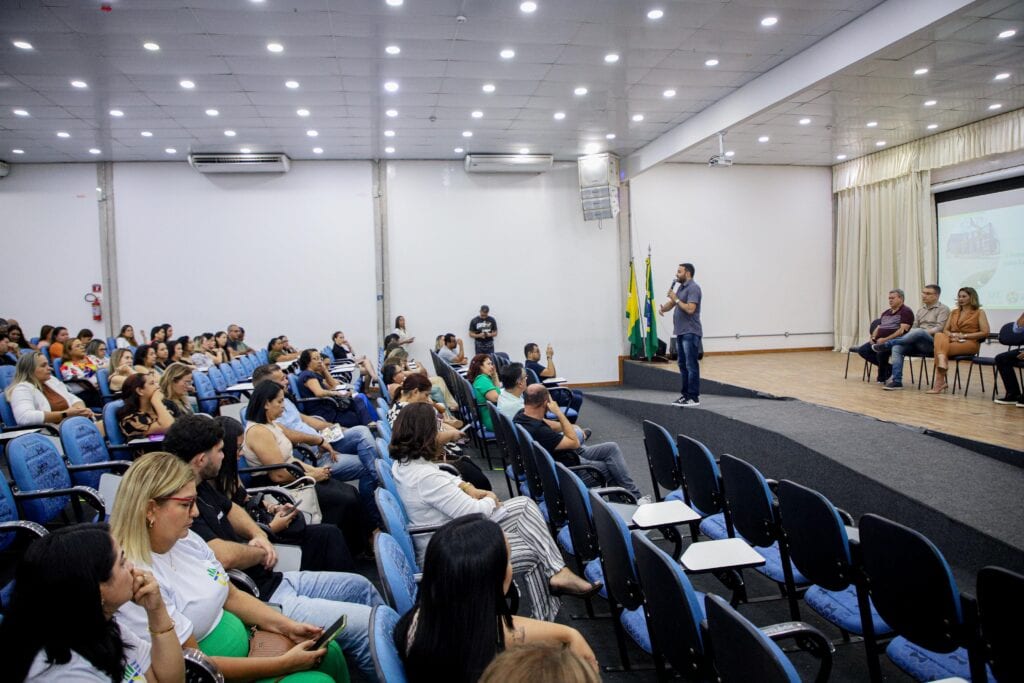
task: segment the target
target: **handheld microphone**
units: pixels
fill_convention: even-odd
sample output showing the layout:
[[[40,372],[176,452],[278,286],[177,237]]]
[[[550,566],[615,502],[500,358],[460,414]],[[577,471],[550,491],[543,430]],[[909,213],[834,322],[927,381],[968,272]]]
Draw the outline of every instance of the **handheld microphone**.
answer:
[[[669,291],[675,291],[677,285],[679,284],[677,279],[673,278],[670,285]]]

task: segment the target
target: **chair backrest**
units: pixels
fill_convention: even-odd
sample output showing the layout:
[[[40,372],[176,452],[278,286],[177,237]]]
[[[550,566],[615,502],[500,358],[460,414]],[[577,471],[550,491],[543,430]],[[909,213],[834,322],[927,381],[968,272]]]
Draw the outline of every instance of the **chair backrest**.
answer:
[[[724,494],[736,531],[752,544],[761,547],[771,546],[778,538],[778,529],[772,496],[766,481],[759,471],[747,462],[732,455],[722,454],[720,465],[724,486]]]
[[[600,549],[605,584],[610,597],[627,609],[632,610],[642,605],[644,597],[636,572],[632,546],[625,521],[594,491],[588,491],[594,523]]]
[[[860,519],[860,548],[864,569],[869,579],[871,597],[878,613],[896,633],[927,649],[939,652],[951,652],[963,645],[961,630],[963,619],[960,593],[948,563],[932,542],[917,531],[877,515],[867,514]]]
[[[418,588],[415,578],[415,571],[403,550],[394,537],[384,531],[376,535],[374,541],[374,551],[378,573],[380,577],[385,599],[402,616],[414,606]]]
[[[92,420],[81,416],[76,416],[64,420],[60,425],[60,437],[66,457],[72,465],[82,465],[106,462],[110,461],[110,455],[99,429]],[[72,479],[76,485],[83,485],[98,489],[103,470],[98,469],[89,471],[81,471],[70,474]]]
[[[49,344],[39,349],[39,352],[46,358],[47,362],[51,362],[50,348]]]
[[[321,350],[321,355],[325,358],[331,363],[332,363],[336,360],[333,353],[333,347],[330,345],[325,345]]]
[[[790,661],[776,644],[719,596],[708,593],[705,597],[706,615],[714,664],[722,683],[743,683],[754,680],[764,683],[800,683],[799,675]]]
[[[526,367],[525,370],[528,376],[528,383],[533,384],[540,383],[540,379],[536,372],[531,368]]]
[[[265,349],[259,349],[256,354],[260,364],[267,364],[269,361],[269,352]]]
[[[0,524],[11,522],[18,522],[20,518],[16,503],[9,485],[5,477],[0,476]],[[0,533],[0,552],[6,550],[16,538],[16,534],[12,532],[10,533]]]
[[[287,379],[289,384],[289,389],[292,395],[297,398],[301,398],[303,396],[300,392],[300,386],[296,375],[293,373],[287,375]]]
[[[1024,332],[1018,333],[1013,333],[1014,322],[1008,322],[1001,327],[998,336],[999,343],[1008,346],[1014,347],[1024,345]]]
[[[713,456],[708,448],[700,442],[687,436],[679,434],[677,438],[677,451],[684,482],[685,497],[688,505],[703,515],[710,515],[723,511],[724,501],[720,486],[720,472]]]
[[[63,362],[62,358],[56,358],[51,361],[54,377],[55,377],[63,381],[63,377],[61,371],[61,366]]]
[[[200,411],[209,415],[216,415],[218,411],[219,399],[216,398],[216,392],[207,372],[202,372],[197,370],[192,372],[193,384],[196,393],[198,406]]]
[[[559,487],[568,522],[574,555],[582,562],[588,562],[599,556],[599,551],[597,535],[594,526],[587,487],[577,475],[561,463],[556,463],[555,467],[558,475]]]
[[[240,358],[236,357],[230,361],[230,365],[233,370],[238,381],[242,381],[248,378],[251,374],[251,372],[247,371]]]
[[[7,447],[7,457],[12,478],[19,490],[28,492],[54,488],[70,488],[71,480],[63,460],[54,443],[48,438],[39,434],[27,434],[11,440]],[[56,496],[51,498],[43,498],[23,501],[24,518],[42,524],[48,523],[60,514],[70,501],[70,496]]]
[[[209,368],[206,374],[217,393],[223,394],[226,393],[228,384],[226,379],[219,366],[215,366]]]
[[[536,455],[533,449],[534,441],[527,431],[521,425],[515,425],[515,432],[523,465],[530,497],[536,502],[541,503],[544,499],[544,489],[536,459]]]
[[[105,369],[99,369],[96,374],[97,378],[98,386],[101,396],[105,399],[112,399],[114,395],[111,390],[109,384],[109,370]]]
[[[0,391],[6,390],[6,389],[10,384],[13,379],[15,373],[16,367],[9,365],[0,366]]]
[[[399,495],[389,462],[386,462],[382,459],[378,459],[374,463],[378,479],[381,486],[391,493],[399,507],[405,520],[409,519],[405,506]]]
[[[703,595],[697,593],[679,563],[658,547],[642,531],[636,530],[630,533],[638,575],[645,594],[649,597],[645,604],[653,650],[665,656],[674,670],[695,679],[708,677],[700,675],[706,669],[702,634],[700,624],[704,617]]]
[[[662,497],[659,488],[663,488],[670,492],[681,488],[683,479],[679,464],[679,457],[677,447],[668,431],[661,426],[648,420],[644,420],[643,425],[645,450],[654,481],[656,497],[660,501]]]
[[[535,442],[532,444],[534,456],[533,460],[537,468],[545,495],[545,507],[548,513],[548,521],[552,528],[557,531],[568,522],[556,472],[554,458],[541,446]]]
[[[11,428],[18,427],[11,407],[3,390],[0,390],[0,419],[5,427]]]
[[[781,521],[786,534],[792,561],[804,576],[815,584],[832,591],[844,590],[854,579],[852,560],[846,528],[835,507],[821,493],[787,480],[779,482],[778,495]]]
[[[117,411],[123,407],[124,403],[123,399],[117,399],[106,404],[103,408],[102,416],[104,427],[105,435],[110,444],[115,445],[121,445],[125,444],[127,440],[119,425],[117,418]]]
[[[227,386],[230,386],[239,383],[239,379],[230,363],[223,363],[217,368],[221,374],[222,374]]]
[[[107,337],[106,340],[107,349],[107,353],[108,357],[117,348],[116,341],[116,337]]]
[[[377,507],[386,530],[397,542],[405,554],[410,564],[419,572],[419,566],[416,560],[416,551],[410,534],[407,529],[407,518],[401,505],[395,496],[385,488],[377,488],[374,493]]]
[[[407,680],[402,662],[394,642],[394,630],[400,616],[391,608],[385,605],[377,605],[371,613],[369,627],[369,644],[371,655],[378,680],[390,683],[406,683]]]
[[[525,468],[519,447],[518,439],[515,433],[516,427],[508,417],[496,410],[494,406],[488,403],[487,409],[491,411],[497,444],[504,454],[506,460],[511,466],[514,478],[518,482],[525,477]]]
[[[251,376],[257,365],[251,354],[246,354],[236,359],[242,367],[246,376]]]
[[[979,571],[977,579],[977,596],[982,637],[986,647],[986,656],[997,681],[1024,680],[1024,659],[1020,647],[1020,620],[1024,607],[1024,575],[1000,567],[986,566]]]

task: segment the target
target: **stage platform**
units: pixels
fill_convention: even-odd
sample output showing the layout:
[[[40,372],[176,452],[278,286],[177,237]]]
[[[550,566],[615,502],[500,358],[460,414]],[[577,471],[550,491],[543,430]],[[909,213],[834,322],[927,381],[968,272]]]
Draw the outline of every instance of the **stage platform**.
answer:
[[[989,563],[1024,571],[1024,454],[1018,448],[1023,441],[1024,410],[992,404],[978,397],[918,395],[916,389],[885,393],[877,385],[860,382],[860,364],[855,365],[856,375],[843,383],[840,362],[838,383],[819,369],[827,360],[814,353],[711,357],[702,366],[715,378],[715,365],[753,380],[745,384],[733,384],[711,380],[704,383],[700,408],[677,408],[668,404],[679,395],[676,367],[625,362],[623,387],[586,390],[587,398],[626,416],[653,420],[675,433],[685,433],[704,442],[714,453],[730,453],[754,463],[768,478],[793,480],[811,486],[857,517],[867,512],[877,512],[919,530],[937,544],[950,561],[965,589],[972,589],[976,570]],[[891,406],[915,401],[962,413],[957,423],[978,421],[969,411],[1002,408],[1014,421],[1004,426],[1007,443],[1016,423],[1016,448],[968,442],[971,449],[929,433],[925,427],[880,420],[859,410],[858,403],[873,402],[874,398]],[[837,396],[829,405],[779,396],[781,383],[758,369],[773,363],[794,365],[804,384],[827,381],[837,393],[845,386],[857,396],[850,407],[839,409]],[[786,374],[781,368],[775,368],[773,378]],[[845,354],[828,354],[845,361]]]

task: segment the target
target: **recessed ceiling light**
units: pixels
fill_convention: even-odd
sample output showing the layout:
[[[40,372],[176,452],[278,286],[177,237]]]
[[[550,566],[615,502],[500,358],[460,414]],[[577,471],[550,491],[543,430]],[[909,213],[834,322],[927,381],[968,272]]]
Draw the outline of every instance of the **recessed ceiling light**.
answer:
[[[935,100],[928,100],[923,103],[923,106],[928,107],[933,106],[938,102]]]
[[[22,149],[16,148],[11,150],[13,154],[15,154],[19,155],[24,154],[24,150]]]
[[[574,93],[575,95],[580,96],[586,95],[588,93],[588,89],[585,87],[580,86],[582,87],[579,87],[575,88]]]
[[[600,145],[597,143],[588,143],[584,149],[585,153],[590,154],[597,153],[600,149]]]
[[[289,80],[285,82],[285,86],[290,89],[297,89],[300,85],[298,81],[294,80]]]
[[[565,119],[566,115],[565,112],[558,111],[553,114],[553,118],[556,120],[561,120]]]
[[[384,89],[388,92],[394,92],[398,91],[399,87],[398,83],[394,81],[388,81],[384,83]]]
[[[838,160],[844,160],[848,157],[847,156],[846,154],[840,154],[836,156],[837,161]]]
[[[532,13],[536,11],[537,7],[536,2],[528,1],[521,3],[519,7],[522,12],[527,13]]]
[[[998,34],[998,38],[1003,39],[1013,37],[1016,33],[1016,29],[1009,29],[1003,31]]]
[[[97,155],[101,153],[101,150],[97,148],[91,148],[88,150],[90,154]]]
[[[316,130],[311,129],[306,131],[306,135],[310,137],[317,137],[318,135],[319,134],[317,130]]]
[[[76,88],[80,89],[87,88],[87,83],[81,80],[70,80],[70,85]]]
[[[929,130],[933,130],[937,128],[938,126],[938,124],[934,123],[930,124],[929,124],[925,127]]]
[[[617,137],[615,133],[609,133],[604,136],[608,140],[613,140]]]
[[[762,143],[766,143],[770,140],[770,136],[765,135],[758,137],[758,142]]]
[[[386,130],[382,132],[385,137],[395,137],[396,134],[394,130]]]
[[[236,131],[232,130],[225,130],[224,133],[225,136],[232,137],[236,136]]]
[[[64,131],[60,131],[56,133],[57,137],[64,138],[69,138],[70,134]]]
[[[30,115],[28,111],[23,109],[12,109],[13,113],[17,116],[24,117],[26,117]]]
[[[529,148],[520,148],[518,151],[519,154],[524,155],[529,154],[530,152]]]
[[[778,22],[778,18],[773,16],[768,16],[761,20],[760,24],[765,27],[770,27],[776,25]]]
[[[645,115],[637,113],[639,114],[635,114],[630,118],[634,122],[641,122],[644,120],[644,116]]]
[[[385,113],[387,117],[393,118],[398,116],[399,112],[395,109],[388,109]]]
[[[390,146],[384,148],[385,153],[389,154],[393,154],[395,152],[395,148]]]
[[[705,61],[705,66],[709,67],[713,67],[718,65],[719,64],[719,60],[714,58],[710,58]]]
[[[878,122],[876,121],[869,121],[866,123],[866,127],[872,128],[878,126]]]
[[[248,154],[251,153],[251,149],[249,148],[242,148],[241,147],[240,152],[244,154]]]
[[[1000,109],[1003,105],[1000,103],[993,103],[988,106],[989,111],[990,110],[995,110]]]
[[[316,147],[311,151],[316,154],[321,154],[323,153],[323,149],[320,147]]]
[[[515,50],[508,48],[506,48],[501,50],[499,54],[501,58],[506,59],[512,59],[515,55]]]
[[[806,117],[804,118],[799,119],[798,123],[801,125],[807,125],[811,123],[811,119]]]
[[[219,115],[219,110],[211,108],[212,109],[206,109],[205,111],[206,115],[213,117],[215,117]]]
[[[881,147],[886,145],[887,144],[886,141],[882,140],[880,140],[875,143],[875,144],[877,147]]]
[[[735,151],[731,150],[725,152],[725,156],[728,157],[732,157],[735,155]]]
[[[141,130],[140,135],[144,137],[152,137],[153,133],[150,131],[142,131]]]
[[[390,55],[396,55],[400,54],[401,50],[400,46],[394,45],[390,45],[385,48],[385,52]]]
[[[456,147],[453,151],[457,154],[461,154],[464,152],[464,148],[460,147]]]
[[[473,136],[473,132],[468,130],[462,132],[462,136],[465,138],[469,138]]]
[[[180,87],[187,89],[191,89],[195,88],[195,83],[190,80],[181,80],[179,83]]]
[[[662,95],[666,98],[670,98],[675,97],[677,93],[675,89],[667,89],[663,91]]]
[[[617,53],[609,53],[605,55],[604,60],[607,63],[614,63],[618,62],[620,57]]]
[[[283,52],[284,48],[282,44],[274,42],[271,42],[266,45],[267,50],[273,53],[279,53]]]
[[[647,12],[647,16],[649,19],[656,20],[662,18],[664,14],[663,10],[659,9],[653,9]]]
[[[386,4],[393,7],[398,7],[402,5],[404,1],[405,0],[386,0]]]
[[[177,150],[175,148],[169,147],[170,148],[165,148],[165,153],[170,154],[176,154]]]
[[[914,75],[923,75],[928,73],[929,69],[924,67],[920,67],[922,68],[919,68],[914,71]]]
[[[476,111],[471,112],[471,117],[475,119],[483,118],[484,114],[483,112],[479,110],[474,110]]]
[[[482,86],[483,93],[494,93],[496,89],[495,84],[487,83]]]
[[[109,114],[114,117],[123,117],[125,113],[121,110],[115,109],[109,110]]]
[[[998,74],[994,77],[994,80],[998,81],[999,80],[1004,80],[1009,78],[1011,74],[1007,72],[1003,72]]]
[[[159,51],[160,47],[158,43],[152,42],[147,42],[143,44],[144,49],[151,51]]]
[[[33,45],[26,41],[16,40],[12,41],[14,46],[20,49],[29,50],[33,49]]]
[[[296,110],[296,114],[301,117],[306,117],[310,116],[310,112],[309,110],[304,108],[301,108]]]

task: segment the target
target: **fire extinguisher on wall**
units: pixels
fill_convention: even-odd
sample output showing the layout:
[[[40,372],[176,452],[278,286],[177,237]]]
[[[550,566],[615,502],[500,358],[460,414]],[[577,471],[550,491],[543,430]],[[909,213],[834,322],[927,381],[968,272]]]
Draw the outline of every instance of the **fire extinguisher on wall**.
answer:
[[[101,300],[97,294],[89,293],[83,297],[86,302],[90,303],[92,318],[95,321],[102,321],[102,304]]]

